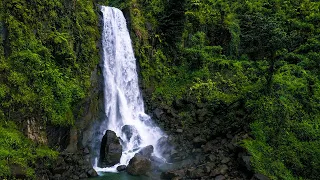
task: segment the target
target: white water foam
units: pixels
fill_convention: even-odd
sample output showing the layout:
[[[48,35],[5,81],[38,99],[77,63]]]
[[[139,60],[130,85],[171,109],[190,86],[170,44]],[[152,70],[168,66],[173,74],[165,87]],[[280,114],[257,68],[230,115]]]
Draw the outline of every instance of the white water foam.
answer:
[[[154,149],[154,155],[161,158],[161,156],[157,148],[156,144],[159,139],[165,135],[152,121],[150,117],[144,113],[144,106],[142,97],[139,89],[137,72],[136,67],[136,59],[135,59],[130,37],[124,16],[121,10],[111,7],[101,6],[101,11],[103,15],[103,30],[102,34],[103,62],[104,92],[104,98],[106,119],[104,125],[100,126],[100,132],[104,132],[107,130],[113,130],[122,140],[121,144],[123,148],[122,156],[121,157],[120,162],[121,163],[109,168],[99,168],[97,165],[97,158],[94,167],[96,171],[111,172],[116,172],[116,167],[119,165],[127,165],[132,157],[142,148],[149,145],[153,145]],[[133,132],[133,136],[128,140],[126,136],[122,131],[123,125],[131,125],[137,130]],[[97,137],[101,140],[104,133]]]

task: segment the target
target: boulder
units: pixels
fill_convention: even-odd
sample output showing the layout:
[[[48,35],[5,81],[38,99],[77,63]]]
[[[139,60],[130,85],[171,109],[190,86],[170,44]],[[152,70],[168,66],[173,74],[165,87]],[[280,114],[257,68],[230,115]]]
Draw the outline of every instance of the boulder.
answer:
[[[120,171],[125,171],[127,167],[126,165],[121,165],[117,167],[117,171],[122,172]]]
[[[193,141],[194,146],[199,148],[203,145],[207,143],[207,141],[199,136],[198,136],[194,138]]]
[[[166,162],[164,160],[160,158],[155,156],[151,156],[150,159],[154,164],[162,164]]]
[[[153,111],[153,113],[157,119],[160,119],[162,114],[164,114],[164,113],[161,109],[157,108]]]
[[[227,166],[224,164],[211,171],[210,176],[213,176],[214,177],[218,175],[222,175],[226,174],[228,170],[228,166]]]
[[[203,168],[192,168],[187,170],[187,174],[189,178],[200,178],[206,175],[205,174],[205,173]]]
[[[130,160],[128,165],[127,167],[127,171],[129,174],[138,176],[141,175],[146,175],[147,172],[151,170],[151,161],[147,158],[139,154],[135,154],[135,156]]]
[[[90,154],[90,152],[88,148],[84,148],[83,151],[84,154],[86,155]]]
[[[157,142],[157,146],[156,144],[157,149],[162,155],[164,157],[167,159],[171,156],[171,152],[173,149],[173,147],[169,142],[167,137],[164,137],[160,138]]]
[[[130,125],[124,125],[121,129],[122,133],[125,134],[126,137],[128,141],[135,135],[138,134],[137,131],[137,130],[134,126]]]
[[[222,175],[218,175],[220,176],[217,176],[216,175],[215,180],[224,180],[226,178]]]
[[[173,171],[163,172],[161,175],[161,179],[166,179],[170,180],[175,179],[179,179],[185,177],[185,171],[183,170],[176,170],[178,171]]]
[[[97,177],[98,175],[96,171],[92,168],[93,169],[90,169],[87,173],[88,177]]]
[[[239,153],[238,156],[238,160],[240,164],[241,165],[247,169],[248,171],[252,171],[251,162],[251,156],[250,156],[245,153]]]
[[[80,179],[84,179],[88,177],[86,173],[81,173],[79,176]]]
[[[134,148],[138,148],[138,146],[141,142],[141,138],[137,130],[134,126],[130,125],[124,125],[121,130],[122,132],[125,136],[126,137],[122,140],[125,141],[130,141],[134,142],[135,146]]]
[[[226,164],[226,163],[230,162],[230,158],[226,157],[223,157],[223,159],[221,161],[222,164]]]
[[[117,137],[115,132],[112,131],[108,129],[103,137],[101,144],[100,153],[99,167],[103,167],[102,168],[114,166],[114,165],[119,163],[122,153],[122,147],[120,143],[120,138]]]
[[[63,159],[69,160],[69,157],[65,156],[63,153],[61,155],[66,157],[63,157],[59,156],[56,161],[54,165],[54,168],[52,170],[53,174],[62,174],[68,169],[66,161]],[[69,161],[72,162],[72,160]]]
[[[153,154],[154,148],[152,145],[148,145],[150,146],[147,146],[141,149],[138,153],[139,154],[149,159],[150,159],[152,152]]]
[[[219,169],[220,174],[224,175],[225,174],[226,174],[228,170],[228,166],[224,164],[220,166]]]

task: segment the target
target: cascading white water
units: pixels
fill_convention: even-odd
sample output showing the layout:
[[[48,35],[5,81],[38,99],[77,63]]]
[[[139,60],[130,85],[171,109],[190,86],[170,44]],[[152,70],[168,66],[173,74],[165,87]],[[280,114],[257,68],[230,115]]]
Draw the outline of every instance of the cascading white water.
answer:
[[[120,161],[120,165],[127,165],[130,160],[139,149],[149,145],[153,145],[155,156],[161,157],[156,147],[157,140],[164,136],[164,133],[156,126],[153,123],[149,116],[144,113],[144,107],[138,84],[138,78],[136,70],[136,61],[132,47],[130,38],[125,19],[122,12],[117,8],[101,6],[101,11],[103,15],[103,30],[102,34],[103,62],[104,92],[105,113],[107,118],[105,124],[101,126],[100,132],[104,132],[107,130],[113,130],[122,140],[123,151]],[[126,135],[122,132],[122,127],[125,125],[131,125],[137,130],[133,132],[133,138],[127,139]],[[115,167],[102,169],[95,166],[97,171],[114,171],[117,165],[113,166]],[[102,134],[101,136],[97,138],[102,139]]]

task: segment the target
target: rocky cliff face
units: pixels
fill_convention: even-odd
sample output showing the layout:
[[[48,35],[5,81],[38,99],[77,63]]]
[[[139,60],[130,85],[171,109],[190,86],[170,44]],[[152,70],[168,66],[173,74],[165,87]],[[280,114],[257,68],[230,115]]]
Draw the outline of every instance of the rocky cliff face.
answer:
[[[64,127],[51,125],[47,125],[46,128],[41,128],[33,121],[29,124],[27,134],[32,139],[38,142],[47,140],[47,144],[51,147],[55,148],[61,152],[58,158],[53,165],[51,169],[47,169],[42,166],[43,161],[39,161],[37,168],[37,177],[40,179],[80,179],[98,176],[92,166],[94,159],[91,158],[95,156],[91,148],[96,146],[100,148],[100,143],[94,142],[95,128],[104,119],[103,106],[102,76],[99,72],[99,68],[98,64],[91,75],[91,84],[92,88],[88,96],[84,101],[80,103],[78,107],[74,113],[78,115],[76,118],[75,125],[71,127]]]
[[[25,132],[28,137],[32,140],[37,143],[43,143],[55,148],[60,151],[65,151],[71,153],[75,153],[82,150],[86,148],[90,149],[91,145],[96,143],[92,141],[95,131],[95,127],[104,119],[103,106],[103,97],[102,76],[100,72],[98,64],[97,66],[91,74],[91,90],[86,98],[81,102],[79,104],[74,113],[76,116],[75,125],[71,127],[65,126],[67,127],[50,124],[45,124],[41,123],[34,118],[30,118],[25,125]]]
[[[68,152],[75,152],[83,148],[89,148],[96,142],[92,142],[95,131],[95,126],[99,126],[100,122],[104,119],[104,113],[103,108],[104,110],[103,99],[103,86],[102,88],[103,82],[102,75],[100,72],[100,68],[97,64],[97,66],[94,70],[91,75],[91,84],[92,88],[87,98],[80,104],[77,112],[78,116],[76,119],[75,126],[71,128],[70,133],[70,140],[67,149]]]
[[[261,176],[253,174],[250,162],[250,156],[246,153],[245,149],[240,146],[242,140],[249,137],[247,127],[237,123],[240,122],[243,115],[239,112],[238,119],[231,124],[222,116],[215,116],[210,111],[210,107],[206,104],[201,104],[184,100],[175,102],[172,106],[162,106],[155,101],[148,106],[150,113],[155,121],[160,124],[169,136],[168,139],[174,148],[167,157],[169,162],[174,163],[162,172],[162,179],[215,179],[219,180],[228,179],[249,179]],[[188,112],[186,114],[180,112]]]
[[[48,144],[48,139],[47,139],[45,126],[37,121],[35,117],[28,119],[25,123],[25,133],[29,139],[30,139],[35,142],[39,144]]]

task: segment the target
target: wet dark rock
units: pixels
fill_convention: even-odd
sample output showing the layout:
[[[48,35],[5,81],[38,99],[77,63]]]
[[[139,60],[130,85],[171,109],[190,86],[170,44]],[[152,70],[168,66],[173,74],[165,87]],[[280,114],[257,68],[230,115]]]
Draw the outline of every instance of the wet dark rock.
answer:
[[[122,132],[123,133],[124,133],[128,141],[133,137],[134,138],[136,139],[134,140],[140,141],[140,137],[139,137],[137,129],[134,126],[130,125],[124,125],[121,130]]]
[[[226,157],[224,157],[221,162],[221,163],[225,164],[229,162],[230,160],[230,158]]]
[[[120,171],[125,171],[127,167],[126,165],[121,165],[117,167],[117,171],[122,172]]]
[[[228,166],[224,165],[222,165],[220,166],[212,171],[211,170],[210,176],[213,176],[214,177],[218,175],[222,175],[226,174],[228,170]]]
[[[211,142],[207,142],[203,147],[203,151],[206,153],[210,153],[209,152],[213,151],[215,146],[214,147],[214,142],[213,141],[209,141]]]
[[[226,144],[227,140],[226,139],[222,139],[221,142],[221,144],[224,144],[222,145]]]
[[[127,167],[127,172],[132,175],[144,175],[149,171],[151,170],[151,161],[147,158],[139,154],[135,154],[135,156],[129,161],[129,165]]]
[[[54,175],[55,174],[62,174],[68,169],[67,164],[67,162],[72,163],[73,163],[72,159],[68,157],[66,157],[64,158],[69,160],[67,161],[65,161],[63,157],[60,156],[55,163],[55,166],[52,171]]]
[[[234,137],[229,133],[225,136],[229,139],[232,139]]]
[[[182,133],[184,131],[181,129],[177,129],[176,132],[178,133]]]
[[[172,156],[170,157],[175,157],[180,156],[180,153],[174,149],[173,149],[170,154]]]
[[[81,166],[86,164],[86,161],[83,159],[79,159],[78,162],[79,166],[80,164]]]
[[[110,167],[120,162],[120,160],[122,153],[122,147],[120,143],[120,138],[117,137],[115,132],[109,130],[108,129],[103,137],[101,144],[100,153],[99,167]]]
[[[208,114],[208,110],[205,108],[201,109],[199,109],[196,111],[197,117],[198,115],[198,119],[201,123],[202,122],[206,119],[204,117]]]
[[[188,177],[193,178],[199,178],[205,176],[204,171],[202,168],[190,168],[192,169],[188,169],[187,172]]]
[[[53,169],[53,173],[56,174],[61,174],[65,172],[67,168],[68,167],[62,166],[58,167],[57,167]]]
[[[217,159],[215,155],[211,154],[205,158],[207,159],[205,160],[212,162],[213,162]]]
[[[49,169],[46,165],[47,164],[46,159],[41,159],[37,160],[36,167],[36,179],[51,180],[57,180],[80,179],[86,179],[90,177],[94,177],[98,176],[97,172],[93,169],[92,164],[90,158],[87,158],[87,154],[88,153],[84,152],[84,149],[80,149],[80,150],[74,153],[72,153],[67,151],[61,152],[57,159],[52,164]]]
[[[88,148],[86,148],[83,150],[84,154],[89,154],[90,152]]]
[[[161,175],[161,179],[171,180],[174,179],[179,179],[185,177],[185,171],[183,170],[179,170],[175,171],[163,172]]]
[[[197,136],[197,137],[193,139],[193,142],[194,146],[200,148],[202,144],[203,145],[207,143],[207,141],[199,136]]]
[[[202,149],[198,148],[194,149],[191,151],[194,153],[201,153],[202,151]]]
[[[168,138],[164,137],[163,137],[159,139],[156,146],[159,152],[167,159],[170,157],[171,153],[171,152],[173,149],[173,147],[169,141]]]
[[[161,175],[162,179],[213,179],[221,180],[228,179],[233,180],[237,179],[242,180],[251,178],[253,174],[243,171],[237,158],[238,153],[244,151],[239,145],[244,136],[247,132],[242,127],[234,129],[233,124],[228,124],[223,116],[215,115],[211,110],[207,103],[199,104],[191,100],[178,102],[176,99],[171,106],[163,107],[161,104],[156,111],[152,111],[153,115],[158,123],[162,124],[165,131],[169,138],[160,138],[155,149],[161,148],[162,157],[166,158],[167,162],[172,162],[172,165],[160,165]],[[181,112],[187,112],[187,117],[193,120],[185,127],[182,123],[186,117],[181,115]],[[153,104],[149,110],[156,110],[157,104]],[[155,113],[157,111],[158,111],[158,118]]]
[[[97,177],[98,176],[97,172],[93,169],[90,169],[87,173],[88,177]]]
[[[218,175],[220,176],[217,176],[216,175],[215,180],[224,180],[226,178],[222,175]]]
[[[203,167],[204,172],[206,173],[210,173],[211,170],[210,166],[207,165]]]
[[[230,151],[234,151],[236,149],[236,145],[232,143],[229,143],[227,146],[227,147]]]
[[[153,163],[160,164],[165,163],[164,160],[161,159],[155,156],[151,156],[150,159]]]
[[[83,179],[88,177],[86,173],[83,173],[78,176],[80,177],[78,178]]]
[[[152,145],[148,145],[150,146],[147,146],[141,149],[138,153],[139,154],[149,159],[150,159],[152,152],[153,154],[154,148]]]
[[[66,157],[65,160],[66,163],[72,163],[73,161],[74,160],[70,157]]]
[[[219,173],[222,174],[226,174],[228,170],[228,166],[227,165],[223,165],[219,167]]]
[[[55,176],[54,174],[54,179],[59,179],[63,176],[60,174],[56,174]]]
[[[217,126],[218,125],[222,122],[218,119],[217,118],[213,119],[213,124],[214,122]]]
[[[156,108],[153,112],[153,113],[157,119],[160,119],[162,114],[164,114],[163,110],[162,110],[158,108]]]
[[[261,174],[254,174],[254,176],[250,179],[253,180],[268,180],[270,179],[266,176]]]
[[[251,156],[250,156],[245,153],[241,153],[238,155],[238,159],[239,163],[249,171],[252,171],[251,162]]]
[[[220,174],[219,171],[219,169],[215,169],[211,171],[210,174],[211,177],[214,177]]]

